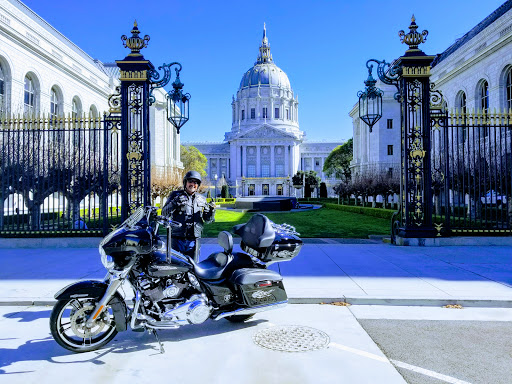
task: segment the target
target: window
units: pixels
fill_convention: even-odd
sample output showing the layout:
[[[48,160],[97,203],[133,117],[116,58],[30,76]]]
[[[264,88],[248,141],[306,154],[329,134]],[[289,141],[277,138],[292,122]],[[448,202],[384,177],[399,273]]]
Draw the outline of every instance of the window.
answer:
[[[284,171],[284,165],[282,164],[277,164],[275,165],[276,173],[276,177],[283,177],[285,176]]]
[[[27,114],[31,114],[35,113],[35,88],[34,83],[32,79],[28,74],[25,78],[24,89],[24,112]]]
[[[279,119],[279,108],[277,108],[279,107],[275,108],[275,119]]]
[[[246,119],[245,118],[245,110],[240,111],[242,112],[241,119],[242,120]]]
[[[248,194],[249,196],[254,195],[255,195],[255,184],[249,184],[248,190]]]
[[[387,148],[388,155],[393,155],[393,145],[388,145]]]
[[[3,111],[5,102],[5,77],[3,69],[1,65],[0,66],[0,112]]]
[[[319,159],[315,159],[315,166],[318,167],[320,166],[320,160]]]
[[[57,91],[55,88],[51,88],[50,107],[50,112],[52,120],[56,119],[60,114],[59,107],[59,99]]]
[[[289,109],[286,109],[286,119],[289,120],[290,118],[290,113]]]
[[[393,119],[387,119],[387,129],[392,129],[393,127]]]
[[[256,177],[256,169],[255,165],[248,165],[247,168],[247,176],[250,177]]]
[[[461,125],[460,133],[458,138],[458,142],[461,143],[465,141],[467,137],[466,114],[467,107],[466,106],[466,96],[464,92],[460,92],[458,95],[456,103],[457,113],[458,111],[461,115],[461,120],[457,122],[462,124]]]
[[[507,109],[507,114],[510,109],[512,109],[512,69],[509,69],[507,74],[506,81],[506,101],[505,105]]]
[[[479,91],[480,105],[481,110],[484,115],[488,113],[489,105],[489,95],[488,84],[485,80],[481,83]],[[484,126],[482,131],[484,136],[488,136],[489,134],[489,128],[490,127]]]
[[[264,118],[268,118],[267,112],[267,108],[265,106],[262,111],[262,117]]]
[[[277,195],[283,195],[283,184],[278,184],[277,183],[276,188]]]
[[[261,167],[261,176],[264,177],[270,177],[270,165],[268,164],[262,164]]]
[[[262,194],[265,195],[269,195],[269,184],[263,184],[262,187]]]
[[[251,119],[255,119],[255,108],[251,108]]]
[[[481,112],[485,114],[488,112],[489,104],[489,95],[488,84],[485,80],[481,83],[479,91],[480,105]]]
[[[389,168],[388,171],[388,177],[391,178],[393,177],[393,168]]]

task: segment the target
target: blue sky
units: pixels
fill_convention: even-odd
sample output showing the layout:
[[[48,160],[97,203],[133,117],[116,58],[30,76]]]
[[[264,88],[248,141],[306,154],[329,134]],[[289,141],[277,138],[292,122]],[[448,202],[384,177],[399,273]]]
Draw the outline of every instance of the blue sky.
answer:
[[[124,58],[128,52],[120,40],[120,35],[129,34],[135,18],[143,35],[148,34],[151,38],[148,47],[141,52],[156,66],[174,61],[180,62],[184,66],[181,75],[185,90],[191,94],[190,121],[182,128],[181,141],[223,141],[224,133],[231,129],[231,96],[236,93],[242,76],[255,62],[262,36],[263,22],[267,24],[267,34],[275,63],[288,74],[294,92],[299,95],[299,125],[310,140],[349,139],[352,135],[352,125],[348,113],[357,101],[356,92],[364,88],[363,81],[367,78],[366,61],[371,58],[390,61],[404,53],[407,47],[399,42],[398,30],[407,30],[413,13],[420,30],[427,29],[429,34],[423,48],[426,53],[433,55],[443,51],[502,4],[500,0],[397,1],[361,0],[357,1],[329,0],[217,1],[196,0],[176,1],[90,0],[86,1],[54,0],[27,0],[23,2],[91,56],[107,63]]]

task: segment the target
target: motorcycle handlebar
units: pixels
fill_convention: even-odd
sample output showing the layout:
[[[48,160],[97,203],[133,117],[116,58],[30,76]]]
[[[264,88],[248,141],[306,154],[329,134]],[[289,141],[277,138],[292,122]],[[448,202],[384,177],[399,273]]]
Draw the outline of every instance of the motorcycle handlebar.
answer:
[[[168,217],[158,215],[160,216],[156,216],[156,220],[162,225],[168,228],[178,228],[182,227],[182,224],[178,222],[168,218]]]

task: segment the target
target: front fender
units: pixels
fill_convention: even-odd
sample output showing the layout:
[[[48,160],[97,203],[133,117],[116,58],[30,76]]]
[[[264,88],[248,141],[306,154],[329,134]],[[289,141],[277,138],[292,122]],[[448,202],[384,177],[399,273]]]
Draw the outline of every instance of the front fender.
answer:
[[[55,299],[59,300],[68,300],[74,298],[85,298],[100,299],[105,293],[108,286],[106,283],[99,281],[89,280],[87,281],[82,281],[71,284],[65,287],[55,294]],[[124,301],[119,292],[116,292],[114,296],[109,303],[113,311],[117,331],[125,331],[127,328],[127,309]]]

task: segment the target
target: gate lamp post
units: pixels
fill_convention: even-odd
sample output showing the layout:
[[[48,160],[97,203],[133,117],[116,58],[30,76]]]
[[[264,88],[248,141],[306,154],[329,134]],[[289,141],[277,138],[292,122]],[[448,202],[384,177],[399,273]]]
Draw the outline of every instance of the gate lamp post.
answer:
[[[401,76],[402,68],[396,64],[392,65],[384,61],[379,61],[375,59],[370,59],[366,62],[366,66],[368,69],[368,77],[365,83],[366,87],[364,91],[359,91],[357,95],[359,98],[359,116],[369,127],[369,131],[372,132],[372,127],[382,116],[382,101],[383,91],[376,86],[376,81],[372,75],[373,65],[369,64],[373,62],[377,64],[377,73],[379,80],[385,84],[391,85],[395,85],[397,91],[394,96],[395,101],[400,102],[400,92],[399,77]]]
[[[217,196],[216,192],[217,184],[218,175],[216,173],[214,176],[215,183],[214,186],[214,195],[215,193],[214,198],[215,202],[217,202]]]
[[[173,91],[169,92],[166,97],[167,99],[167,118],[170,123],[177,129],[177,133],[180,134],[180,129],[189,119],[189,107],[190,93],[183,93],[182,89],[184,84],[180,80],[179,75],[179,71],[180,70],[176,69],[176,80],[172,83]]]
[[[167,109],[167,119],[176,129],[179,135],[181,127],[189,120],[189,101],[191,97],[189,93],[184,93],[182,89],[184,85],[180,79],[180,72],[182,68],[181,64],[177,62],[174,62],[170,64],[164,64],[157,69],[165,71],[161,79],[161,75],[155,70],[151,71],[151,90],[149,100],[150,104],[155,103],[155,98],[152,93],[155,88],[163,87],[168,84],[171,78],[171,69],[174,65],[176,74],[176,78],[172,84],[173,90],[168,92],[166,95]]]
[[[365,122],[369,127],[369,131],[372,132],[372,128],[382,116],[382,90],[375,86],[376,82],[372,75],[373,65],[369,65],[369,67],[367,62],[368,72],[368,77],[365,83],[366,87],[364,91],[358,91],[359,101],[359,118]]]

